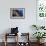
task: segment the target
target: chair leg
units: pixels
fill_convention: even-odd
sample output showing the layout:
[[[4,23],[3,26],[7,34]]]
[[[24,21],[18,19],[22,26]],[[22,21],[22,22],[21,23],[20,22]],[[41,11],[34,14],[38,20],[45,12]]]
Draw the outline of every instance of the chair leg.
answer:
[[[4,42],[5,46],[7,46],[7,42],[6,41]]]
[[[4,43],[5,41],[5,46],[7,46],[7,34],[5,34],[5,40]]]

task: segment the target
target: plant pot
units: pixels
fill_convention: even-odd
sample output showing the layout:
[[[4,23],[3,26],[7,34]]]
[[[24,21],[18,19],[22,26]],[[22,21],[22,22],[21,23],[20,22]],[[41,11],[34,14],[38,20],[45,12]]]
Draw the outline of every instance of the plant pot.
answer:
[[[39,39],[36,41],[40,44],[43,43],[45,39]]]
[[[37,39],[37,43],[40,43],[40,39]]]
[[[44,43],[44,40],[46,39],[40,39],[40,43]]]

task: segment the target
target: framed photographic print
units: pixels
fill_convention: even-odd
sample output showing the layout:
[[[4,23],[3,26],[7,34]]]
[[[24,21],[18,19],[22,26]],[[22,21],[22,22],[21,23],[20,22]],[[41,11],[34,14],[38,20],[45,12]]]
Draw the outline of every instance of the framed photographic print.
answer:
[[[25,8],[10,8],[10,18],[13,19],[24,19],[25,17]]]

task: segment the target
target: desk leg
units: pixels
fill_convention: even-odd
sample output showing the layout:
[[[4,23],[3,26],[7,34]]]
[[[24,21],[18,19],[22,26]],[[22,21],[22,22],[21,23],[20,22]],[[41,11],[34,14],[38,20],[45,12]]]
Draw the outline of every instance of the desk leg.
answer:
[[[15,46],[18,46],[18,33],[17,36],[17,45]]]

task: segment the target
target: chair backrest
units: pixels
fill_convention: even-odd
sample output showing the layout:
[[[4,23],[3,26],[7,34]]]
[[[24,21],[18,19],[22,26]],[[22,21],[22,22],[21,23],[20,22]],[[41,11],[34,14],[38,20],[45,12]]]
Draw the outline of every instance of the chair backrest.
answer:
[[[18,32],[18,27],[14,28],[11,28],[11,34],[19,33]]]

